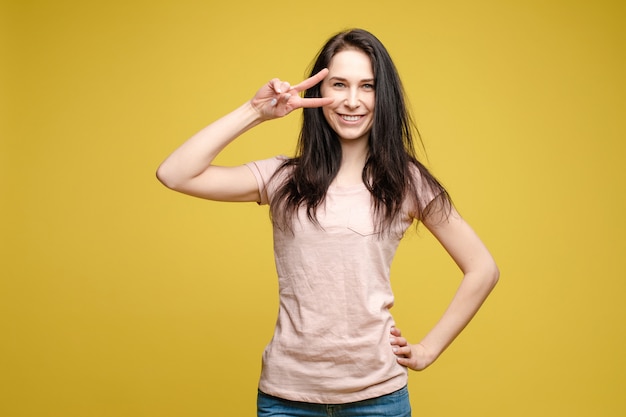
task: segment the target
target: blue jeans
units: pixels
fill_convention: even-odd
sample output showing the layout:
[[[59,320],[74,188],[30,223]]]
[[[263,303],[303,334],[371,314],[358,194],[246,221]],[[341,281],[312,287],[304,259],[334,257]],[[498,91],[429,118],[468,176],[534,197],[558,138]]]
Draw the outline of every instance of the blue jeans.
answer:
[[[392,393],[375,398],[344,404],[321,404],[292,401],[271,396],[259,391],[257,401],[257,417],[264,417],[411,417],[411,408],[407,386]]]

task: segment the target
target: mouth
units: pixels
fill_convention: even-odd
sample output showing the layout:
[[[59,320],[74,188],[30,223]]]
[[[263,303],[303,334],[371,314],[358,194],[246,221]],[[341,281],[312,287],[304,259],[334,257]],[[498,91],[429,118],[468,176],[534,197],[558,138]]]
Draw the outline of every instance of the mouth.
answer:
[[[360,120],[363,116],[359,115],[351,115],[339,114],[340,118],[341,118],[346,121],[351,122],[355,122]]]

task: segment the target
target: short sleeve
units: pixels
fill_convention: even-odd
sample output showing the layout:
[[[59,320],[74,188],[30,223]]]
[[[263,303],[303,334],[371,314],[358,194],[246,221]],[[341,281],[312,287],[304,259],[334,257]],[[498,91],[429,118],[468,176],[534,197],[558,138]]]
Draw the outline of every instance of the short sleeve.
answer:
[[[256,179],[261,199],[258,203],[262,205],[269,204],[270,199],[273,192],[277,186],[274,175],[277,169],[284,163],[287,158],[284,156],[275,156],[275,157],[263,160],[253,161],[245,164],[252,172]]]
[[[409,206],[408,210],[411,216],[417,220],[422,220],[420,215],[437,197],[441,191],[433,189],[433,184],[429,183],[420,171],[420,169],[416,166],[412,166],[411,171],[415,194],[409,200]]]

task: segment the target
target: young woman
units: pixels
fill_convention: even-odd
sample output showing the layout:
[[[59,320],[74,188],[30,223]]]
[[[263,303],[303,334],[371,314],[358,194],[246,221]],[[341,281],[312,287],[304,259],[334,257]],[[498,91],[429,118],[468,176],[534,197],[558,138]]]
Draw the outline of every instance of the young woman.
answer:
[[[329,39],[316,58],[310,78],[294,86],[275,78],[260,89],[250,101],[200,131],[176,150],[160,166],[156,175],[167,187],[191,195],[219,201],[245,201],[269,204],[274,228],[274,247],[280,294],[280,307],[274,336],[264,352],[258,399],[258,416],[409,416],[411,412],[407,390],[407,369],[422,370],[431,365],[470,321],[498,280],[499,272],[486,247],[454,208],[444,188],[415,157],[413,143],[414,129],[410,121],[399,76],[385,47],[371,33],[357,29],[340,33]],[[396,327],[389,310],[394,300],[389,281],[390,265],[402,235],[415,220],[424,223],[459,266],[464,275],[458,291],[438,323],[418,344],[410,344]],[[295,158],[277,157],[234,167],[215,166],[211,163],[219,152],[242,133],[267,120],[283,117],[300,107],[305,110]]]

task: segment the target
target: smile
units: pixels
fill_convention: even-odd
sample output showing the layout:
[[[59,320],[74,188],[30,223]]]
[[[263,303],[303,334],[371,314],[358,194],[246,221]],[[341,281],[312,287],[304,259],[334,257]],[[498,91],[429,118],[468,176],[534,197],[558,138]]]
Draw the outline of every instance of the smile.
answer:
[[[357,121],[363,116],[356,115],[340,115],[341,118],[346,121],[350,121],[355,122],[353,121]]]

